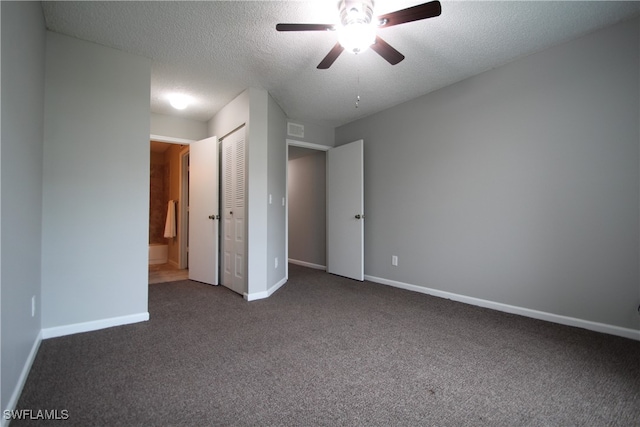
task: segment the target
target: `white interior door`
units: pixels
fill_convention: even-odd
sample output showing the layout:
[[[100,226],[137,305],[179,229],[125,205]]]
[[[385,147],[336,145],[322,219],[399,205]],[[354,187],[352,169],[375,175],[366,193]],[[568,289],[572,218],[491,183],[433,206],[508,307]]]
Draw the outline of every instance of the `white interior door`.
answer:
[[[243,127],[222,140],[222,228],[223,232],[222,245],[222,284],[235,292],[242,294],[247,291],[247,265],[246,254],[247,250],[246,229],[246,195],[245,128]]]
[[[189,243],[188,251],[189,267],[189,279],[214,285],[219,284],[218,277],[219,205],[218,160],[218,142],[215,136],[190,144],[189,163]]]
[[[363,139],[328,150],[327,155],[327,272],[363,281],[364,277],[364,179],[363,156]]]

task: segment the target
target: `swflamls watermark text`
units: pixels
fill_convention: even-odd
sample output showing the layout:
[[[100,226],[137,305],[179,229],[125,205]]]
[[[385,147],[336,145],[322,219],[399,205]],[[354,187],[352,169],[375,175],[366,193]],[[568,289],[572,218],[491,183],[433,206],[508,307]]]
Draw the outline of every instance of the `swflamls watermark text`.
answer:
[[[57,410],[59,409],[47,410],[39,409],[35,410],[31,409],[20,409],[16,410],[3,410],[3,416],[5,420],[67,420],[69,417],[69,413],[67,409]]]

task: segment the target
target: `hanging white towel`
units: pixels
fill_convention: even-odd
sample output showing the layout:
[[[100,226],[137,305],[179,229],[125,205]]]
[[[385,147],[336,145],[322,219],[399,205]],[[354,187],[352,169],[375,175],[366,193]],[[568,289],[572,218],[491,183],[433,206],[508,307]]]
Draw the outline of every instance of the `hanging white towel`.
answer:
[[[164,235],[165,238],[172,238],[176,237],[176,228],[175,201],[171,199],[168,203],[168,206],[165,226]]]

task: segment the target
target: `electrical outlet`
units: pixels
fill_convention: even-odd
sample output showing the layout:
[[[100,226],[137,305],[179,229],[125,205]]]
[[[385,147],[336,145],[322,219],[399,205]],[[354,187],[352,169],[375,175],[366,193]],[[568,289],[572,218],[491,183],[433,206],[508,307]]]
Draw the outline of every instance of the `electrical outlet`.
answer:
[[[275,267],[277,270],[279,263],[279,261],[277,257],[275,259]]]
[[[392,257],[392,266],[398,266],[398,257],[394,255]]]
[[[269,194],[269,199],[268,197],[269,204],[272,204],[272,194]]]
[[[285,204],[285,197],[283,197],[282,200],[282,205],[284,208]]]
[[[36,303],[36,299],[35,295],[33,295],[31,301],[31,316],[34,317],[35,317]]]

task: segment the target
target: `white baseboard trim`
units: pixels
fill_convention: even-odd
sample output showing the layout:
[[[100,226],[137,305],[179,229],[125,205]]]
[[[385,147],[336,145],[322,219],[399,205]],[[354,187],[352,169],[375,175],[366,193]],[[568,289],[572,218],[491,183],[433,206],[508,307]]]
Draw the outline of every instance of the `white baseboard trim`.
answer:
[[[551,322],[569,326],[577,327],[594,331],[623,337],[640,341],[640,330],[637,330],[570,317],[501,303],[457,294],[391,280],[373,276],[365,275],[365,280],[438,297],[495,310]]]
[[[7,408],[3,408],[3,412],[0,418],[0,426],[4,427],[9,425],[10,420],[6,420],[4,416],[5,410],[9,410],[10,411],[15,409],[19,399],[36,356],[42,339],[42,331],[40,331],[37,336],[26,360],[14,390],[7,404]]]
[[[118,326],[141,322],[149,320],[149,313],[147,312],[135,314],[80,323],[68,325],[46,328],[42,330],[42,339],[52,338],[103,329]]]
[[[244,293],[243,295],[245,300],[251,301],[268,298],[270,296],[274,293],[288,281],[286,276],[277,283],[268,289],[267,291],[251,293]]]
[[[262,291],[264,292],[244,293],[243,292],[243,296],[246,301],[252,301],[262,299],[264,299],[268,297],[268,295],[267,291]]]
[[[308,262],[304,261],[297,260],[289,258],[288,261],[289,263],[302,266],[316,269],[326,271],[326,266],[321,265]]]
[[[268,296],[270,296],[274,293],[287,282],[288,278],[286,277],[284,277],[284,278],[267,290]]]

